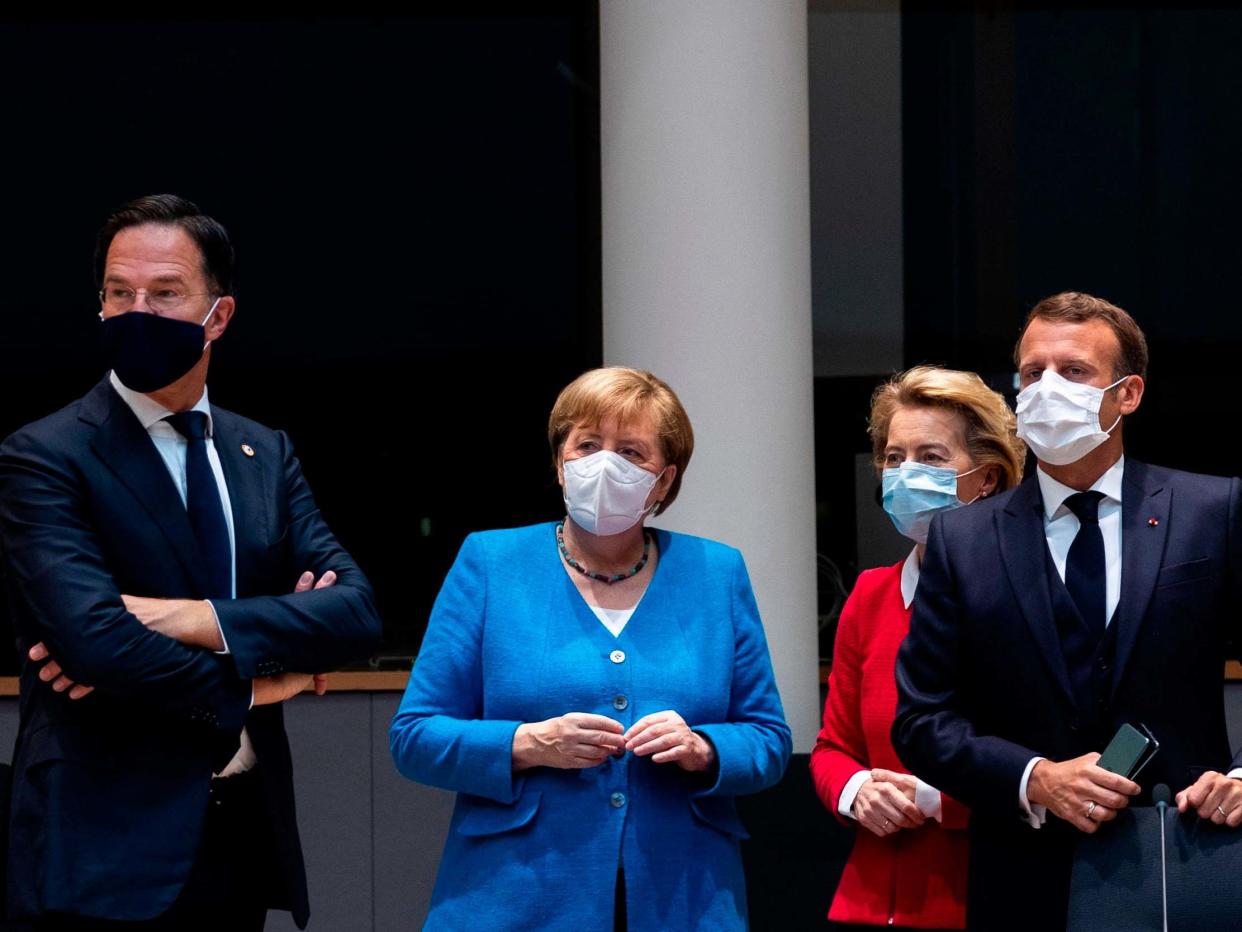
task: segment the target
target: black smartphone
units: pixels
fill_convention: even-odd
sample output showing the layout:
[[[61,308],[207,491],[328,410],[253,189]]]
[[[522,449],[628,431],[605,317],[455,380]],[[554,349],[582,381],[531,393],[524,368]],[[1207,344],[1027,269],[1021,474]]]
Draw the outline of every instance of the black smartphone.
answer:
[[[1127,723],[1123,723],[1096,763],[1101,768],[1121,775],[1132,780],[1146,765],[1159,749],[1159,744],[1146,726],[1141,723],[1138,729]]]

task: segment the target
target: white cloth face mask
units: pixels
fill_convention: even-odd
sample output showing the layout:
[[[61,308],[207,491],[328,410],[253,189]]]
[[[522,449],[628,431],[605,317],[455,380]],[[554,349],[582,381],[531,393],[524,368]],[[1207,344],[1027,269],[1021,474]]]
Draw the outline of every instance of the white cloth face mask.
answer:
[[[1016,408],[1018,435],[1043,463],[1060,466],[1078,461],[1106,441],[1121,419],[1121,414],[1107,430],[1100,428],[1099,413],[1105,392],[1116,386],[1130,376],[1124,376],[1105,388],[1070,381],[1051,370],[1044,370],[1039,379],[1029,385],[1018,394]]]
[[[564,498],[569,516],[576,524],[592,534],[606,536],[622,533],[641,521],[649,510],[645,502],[662,474],[655,474],[632,463],[620,455],[607,450],[601,450],[587,456],[563,461]]]

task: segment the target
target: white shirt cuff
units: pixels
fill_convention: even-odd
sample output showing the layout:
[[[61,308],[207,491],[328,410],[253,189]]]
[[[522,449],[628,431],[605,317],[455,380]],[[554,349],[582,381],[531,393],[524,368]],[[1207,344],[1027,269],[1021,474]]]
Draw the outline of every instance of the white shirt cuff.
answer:
[[[942,813],[942,803],[940,791],[918,778],[916,785],[915,803],[924,817],[934,819],[939,822],[943,822]]]
[[[214,652],[220,655],[229,655],[231,652],[229,648],[214,605],[210,600],[205,600],[211,609],[220,637],[224,649]]]
[[[1029,803],[1027,792],[1030,775],[1036,763],[1046,758],[1034,757],[1028,762],[1021,779],[1019,789],[1019,803],[1022,816],[1033,828],[1039,829],[1046,821],[1047,810],[1044,805]]]
[[[853,819],[857,818],[852,809],[856,796],[862,785],[871,778],[870,770],[859,770],[847,782],[839,798],[838,807],[838,812],[843,816]]]
[[[1234,768],[1227,773],[1226,776],[1231,779],[1242,779],[1242,768]]]

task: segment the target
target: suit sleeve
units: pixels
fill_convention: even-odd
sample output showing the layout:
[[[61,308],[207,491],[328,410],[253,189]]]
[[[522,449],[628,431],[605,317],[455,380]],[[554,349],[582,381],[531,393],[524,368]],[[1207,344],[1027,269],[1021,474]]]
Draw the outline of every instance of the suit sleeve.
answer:
[[[381,637],[381,625],[370,584],[364,574],[336,539],[318,509],[300,465],[283,431],[279,433],[283,467],[283,490],[288,502],[287,546],[297,571],[310,570],[318,577],[331,569],[338,576],[335,585],[302,593],[286,593],[211,602],[240,677],[249,678],[287,671],[323,672],[370,655]]]
[[[715,747],[717,758],[716,778],[712,786],[694,795],[739,795],[757,792],[780,781],[792,751],[791,732],[784,717],[757,605],[741,553],[735,552],[730,579],[734,633],[734,661],[728,719],[726,723],[694,725],[694,730],[708,737]]]
[[[250,704],[251,684],[238,678],[229,659],[183,645],[147,628],[127,611],[110,572],[72,464],[61,461],[25,432],[19,432],[0,445],[0,532],[11,595],[26,646],[42,640],[68,677],[109,693],[128,696],[187,716],[224,732],[239,734]]]
[[[811,774],[816,791],[824,805],[832,815],[844,824],[851,824],[839,811],[840,797],[848,781],[859,771],[870,770],[860,707],[861,661],[858,639],[860,604],[864,599],[857,583],[841,613],[834,643],[832,670],[829,678],[828,693],[823,712],[823,724],[810,757]]]
[[[488,590],[484,547],[476,534],[465,540],[433,606],[428,627],[404,696],[390,726],[390,750],[398,770],[410,780],[508,803],[518,800],[523,780],[512,772],[512,740],[520,721],[483,720],[482,640]]]
[[[979,734],[963,710],[963,652],[958,583],[943,533],[940,515],[932,521],[909,632],[899,651],[896,668],[899,707],[892,731],[893,745],[902,761],[915,775],[977,811],[1001,817],[1018,815],[1018,792],[1022,774],[1035,752],[999,737]]]

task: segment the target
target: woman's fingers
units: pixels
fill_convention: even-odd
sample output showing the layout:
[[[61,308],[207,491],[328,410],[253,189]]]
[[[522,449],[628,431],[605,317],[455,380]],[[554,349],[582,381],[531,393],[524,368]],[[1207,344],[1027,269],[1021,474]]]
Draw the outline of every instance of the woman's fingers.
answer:
[[[855,808],[860,821],[881,835],[905,828],[914,828],[923,824],[925,817],[896,785],[872,779],[864,784],[856,797]]]
[[[609,732],[592,730],[582,732],[580,737],[586,745],[607,748],[609,752],[625,748],[625,742],[621,735]]]
[[[582,729],[590,729],[601,730],[621,735],[625,730],[621,723],[606,716],[589,713],[572,712],[561,717],[566,723],[574,725]]]
[[[662,723],[650,727],[626,741],[625,746],[639,756],[644,756],[672,748],[683,741],[690,731],[684,724]]]

